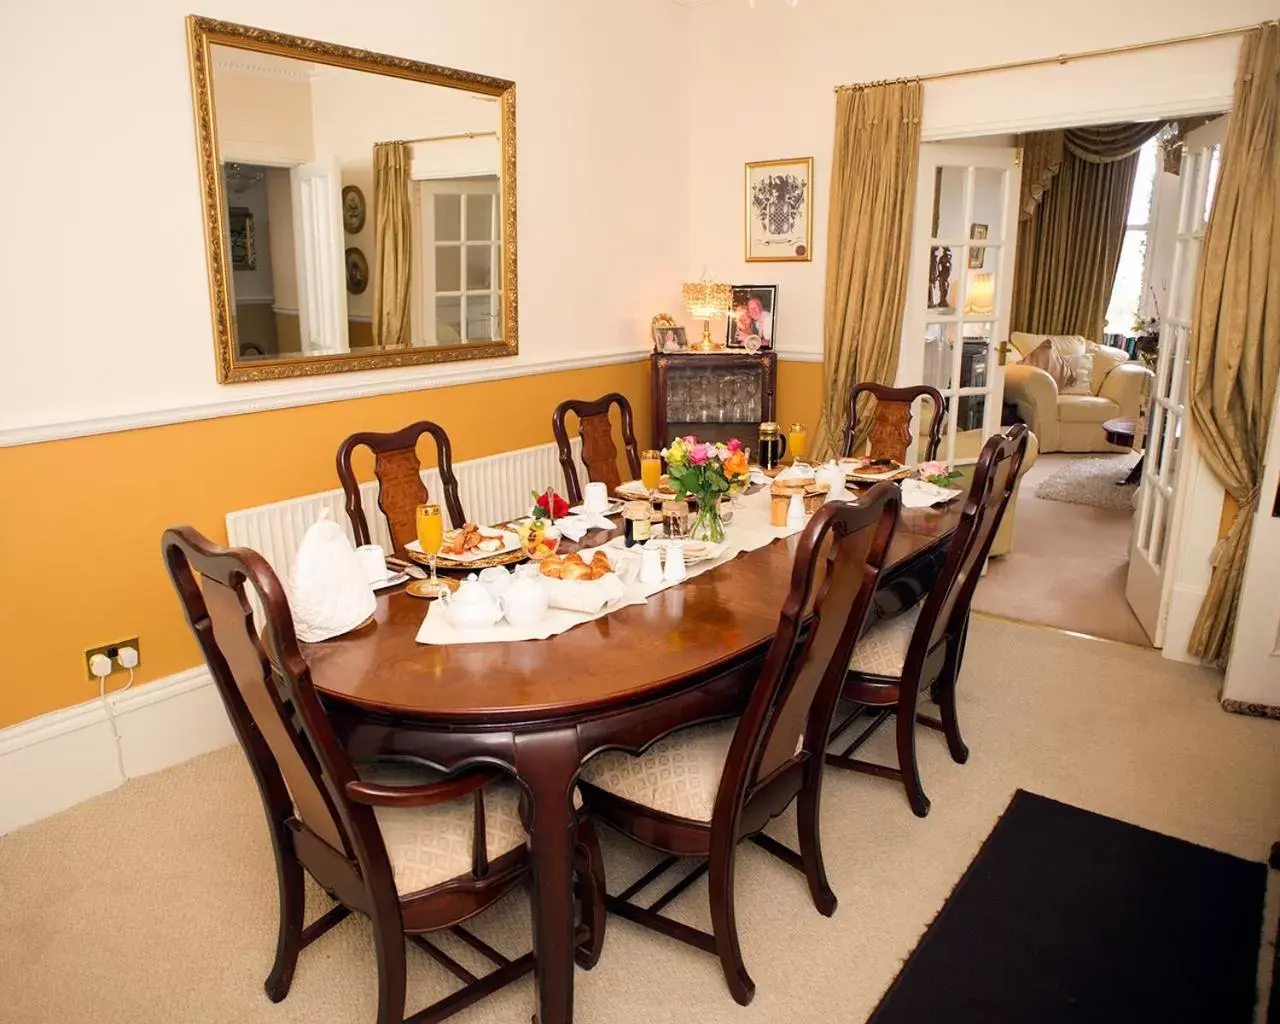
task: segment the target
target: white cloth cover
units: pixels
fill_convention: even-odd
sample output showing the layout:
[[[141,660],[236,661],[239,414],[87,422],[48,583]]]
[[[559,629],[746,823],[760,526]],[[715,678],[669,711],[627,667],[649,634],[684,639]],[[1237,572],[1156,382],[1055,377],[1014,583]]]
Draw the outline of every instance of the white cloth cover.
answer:
[[[850,671],[880,676],[901,677],[908,648],[922,607],[922,603],[901,614],[886,620],[882,620],[865,633],[856,646],[849,665]]]
[[[665,737],[638,756],[620,751],[608,751],[586,761],[580,776],[582,780],[615,795],[666,814],[704,822],[710,821],[729,748],[740,719],[734,719],[679,730]],[[797,741],[794,753],[799,754],[804,742],[802,735]]]
[[[608,517],[600,514],[593,514],[584,513],[565,517],[555,521],[555,527],[566,537],[575,542],[579,541],[592,529],[612,530],[614,524]]]
[[[375,807],[374,811],[386,848],[398,893],[405,897],[470,873],[473,863],[474,793],[446,803],[414,808]],[[526,843],[526,833],[519,815],[520,787],[513,781],[490,782],[483,788],[487,857],[491,861]],[[378,764],[358,767],[362,780],[390,786],[420,785],[444,780],[445,776],[421,766],[400,764]]]
[[[341,527],[330,519],[328,509],[321,511],[319,519],[308,528],[299,546],[289,584],[289,599],[296,634],[303,642],[317,642],[340,635],[355,628],[374,613],[377,602],[351,542]]]

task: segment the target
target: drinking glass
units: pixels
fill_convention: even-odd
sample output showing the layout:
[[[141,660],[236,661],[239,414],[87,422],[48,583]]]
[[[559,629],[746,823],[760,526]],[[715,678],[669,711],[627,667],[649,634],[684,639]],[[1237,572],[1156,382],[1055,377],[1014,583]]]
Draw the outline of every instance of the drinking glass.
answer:
[[[441,506],[437,504],[423,504],[416,507],[416,522],[417,538],[423,551],[428,557],[432,589],[439,591],[442,587],[437,575],[437,557],[443,542],[443,519]]]
[[[641,479],[644,486],[649,492],[655,491],[660,484],[661,472],[661,453],[656,450],[647,450],[642,453],[641,462]]]
[[[664,536],[669,539],[681,539],[687,535],[689,518],[689,509],[687,501],[679,499],[677,500],[665,500],[662,504],[662,512]]]

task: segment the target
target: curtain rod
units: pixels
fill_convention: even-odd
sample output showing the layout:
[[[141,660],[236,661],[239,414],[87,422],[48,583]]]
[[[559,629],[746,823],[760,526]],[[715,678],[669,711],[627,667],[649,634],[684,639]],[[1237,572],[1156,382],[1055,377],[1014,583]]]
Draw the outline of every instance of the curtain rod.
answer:
[[[497,137],[499,132],[493,131],[487,131],[485,132],[470,132],[453,134],[434,137],[423,137],[403,140],[399,140],[406,144],[412,144],[433,141],[441,141],[463,139],[469,139],[487,137]]]
[[[890,81],[901,82],[921,82],[963,77],[1051,64],[1066,64],[1070,62],[1118,54],[1137,52],[1244,34],[1260,26],[1250,25],[1158,40],[1072,53],[1066,53],[1050,57],[1034,58],[976,67],[967,69],[926,74],[883,82],[863,83],[835,86],[835,92],[866,87],[868,85],[886,84]],[[1267,21],[1260,25],[1276,25],[1277,21]]]

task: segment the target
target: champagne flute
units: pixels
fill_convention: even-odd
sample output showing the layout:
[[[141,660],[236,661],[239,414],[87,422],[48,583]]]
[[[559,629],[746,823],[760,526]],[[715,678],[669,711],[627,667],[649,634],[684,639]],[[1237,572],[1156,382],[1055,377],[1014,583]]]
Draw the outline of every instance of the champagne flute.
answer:
[[[431,588],[438,594],[443,589],[437,574],[437,558],[443,542],[443,518],[440,504],[423,504],[416,507],[416,525],[418,541],[424,553],[428,555]]]

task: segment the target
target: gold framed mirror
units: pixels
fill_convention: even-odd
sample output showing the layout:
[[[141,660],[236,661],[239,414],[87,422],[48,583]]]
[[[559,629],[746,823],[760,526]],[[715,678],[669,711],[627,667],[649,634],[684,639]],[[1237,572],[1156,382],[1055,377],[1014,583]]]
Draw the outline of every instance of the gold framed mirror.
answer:
[[[191,15],[187,26],[218,382],[229,383],[514,355],[518,352],[515,84],[503,79]]]

